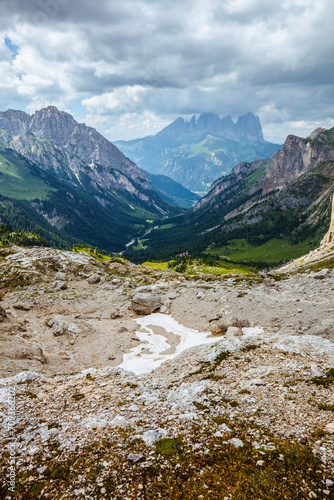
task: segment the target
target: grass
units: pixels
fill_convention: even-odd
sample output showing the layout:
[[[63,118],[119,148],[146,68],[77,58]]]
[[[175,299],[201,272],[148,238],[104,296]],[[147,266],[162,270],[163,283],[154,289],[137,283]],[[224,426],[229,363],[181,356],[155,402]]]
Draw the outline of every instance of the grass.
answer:
[[[0,155],[0,194],[6,197],[22,200],[30,201],[34,199],[47,199],[51,191],[57,191],[53,188],[52,188],[37,176],[33,175],[25,162],[11,153],[3,152]]]
[[[101,262],[110,261],[111,257],[102,253],[98,248],[94,248],[89,246],[81,245],[75,245],[69,250],[75,253],[79,253],[83,252],[88,254],[95,258],[96,259]]]
[[[142,266],[159,269],[160,270],[167,270],[168,268],[168,262],[144,262],[142,265]]]
[[[238,437],[243,440],[244,446],[237,448],[219,438],[212,437],[212,427],[192,429],[195,444],[205,438],[201,445],[205,451],[194,451],[186,436],[181,435],[176,438],[165,438],[157,442],[155,450],[149,454],[156,459],[144,467],[139,464],[129,467],[126,458],[121,456],[114,442],[106,439],[81,448],[64,456],[60,452],[50,458],[43,478],[35,476],[33,470],[17,474],[16,495],[17,500],[28,498],[52,498],[56,500],[63,498],[73,498],[79,473],[81,478],[80,486],[92,498],[142,498],[153,500],[158,498],[174,500],[193,500],[197,499],[214,500],[228,498],[239,500],[297,500],[309,498],[310,491],[318,493],[325,488],[320,460],[313,454],[311,448],[295,443],[281,442],[274,451],[269,451],[263,454],[254,449],[240,429],[233,428],[233,435],[238,431]],[[141,453],[147,454],[149,450],[136,439],[132,444],[128,444],[126,452]],[[112,463],[112,468],[104,470],[100,464],[101,460]],[[224,423],[230,427],[231,423],[223,418],[214,420],[218,425]],[[263,462],[262,467],[256,464],[260,458]],[[316,498],[326,498],[322,494]]]
[[[250,272],[250,268],[243,266],[236,266],[232,263],[225,262],[219,261],[216,266],[211,266],[204,264],[199,264],[195,261],[191,264],[187,264],[185,268],[184,272],[192,276],[195,276],[203,274],[209,274],[219,276],[221,276],[232,273],[239,274],[246,274]],[[161,270],[166,270],[170,267],[167,266],[173,261],[167,262],[151,262],[147,261],[142,264],[144,266]],[[176,260],[175,263],[179,263]]]
[[[329,369],[326,375],[317,377],[311,379],[311,382],[317,385],[318,386],[322,386],[326,388],[331,384],[333,384],[334,382],[334,368],[330,368],[332,369]]]
[[[272,262],[289,261],[306,254],[311,250],[318,246],[317,243],[312,240],[307,240],[295,245],[290,244],[287,240],[282,240],[275,238],[259,246],[253,246],[244,239],[239,239],[231,240],[229,244],[225,246],[216,248],[211,248],[205,252],[212,255],[228,257],[231,261],[258,262],[256,261]]]

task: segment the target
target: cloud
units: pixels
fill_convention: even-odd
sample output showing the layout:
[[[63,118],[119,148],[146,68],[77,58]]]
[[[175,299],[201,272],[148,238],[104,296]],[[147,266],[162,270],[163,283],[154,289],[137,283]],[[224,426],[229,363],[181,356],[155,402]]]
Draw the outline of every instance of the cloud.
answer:
[[[69,109],[74,100],[80,99],[87,112],[87,121],[98,124],[99,130],[114,138],[117,131],[125,137],[142,136],[178,116],[209,111],[235,116],[250,111],[258,113],[268,134],[283,138],[292,128],[292,123],[322,124],[327,127],[334,115],[334,86],[332,77],[334,64],[334,38],[331,33],[334,5],[330,0],[284,0],[275,3],[264,0],[227,0],[223,2],[211,0],[130,0],[123,2],[112,0],[32,0],[1,0],[0,5],[0,103],[18,102],[29,111],[35,109],[37,103],[60,103]],[[6,37],[20,50],[15,58],[5,43]]]

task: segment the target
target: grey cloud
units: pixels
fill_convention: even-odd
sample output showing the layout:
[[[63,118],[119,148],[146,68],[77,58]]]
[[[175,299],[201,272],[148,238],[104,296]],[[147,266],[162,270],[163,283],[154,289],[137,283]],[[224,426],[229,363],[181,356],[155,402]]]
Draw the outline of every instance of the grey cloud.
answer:
[[[292,0],[277,2],[262,0],[212,2],[183,0],[129,0],[125,1],[105,0],[2,0],[0,4],[0,29],[2,33],[20,31],[23,45],[35,51],[40,61],[40,67],[50,68],[52,82],[35,88],[48,99],[87,98],[111,93],[117,89],[139,85],[146,89],[138,98],[101,111],[106,114],[151,112],[157,115],[188,114],[210,111],[234,115],[248,111],[257,112],[270,102],[283,111],[281,115],[290,120],[326,118],[334,115],[333,86],[334,58],[334,39],[332,32],[334,6],[330,0],[319,0],[315,3]],[[38,25],[36,16],[40,11],[48,15],[47,21]],[[12,70],[20,79],[24,73],[18,62]],[[34,75],[40,71],[32,64],[23,70]],[[8,98],[13,98],[15,87],[3,91]],[[0,59],[4,61],[8,52],[0,45]],[[73,37],[65,45],[58,41],[69,34]],[[29,26],[30,30],[26,36],[22,26]],[[59,66],[59,71],[53,71],[53,66]],[[17,92],[17,100],[23,96]]]

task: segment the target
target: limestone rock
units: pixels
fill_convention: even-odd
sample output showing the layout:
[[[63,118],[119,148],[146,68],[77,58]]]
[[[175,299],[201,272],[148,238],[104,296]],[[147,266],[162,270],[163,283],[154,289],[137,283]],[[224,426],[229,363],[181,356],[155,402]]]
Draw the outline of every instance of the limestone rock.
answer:
[[[56,336],[60,336],[68,334],[77,334],[82,333],[83,329],[78,325],[74,323],[70,323],[63,317],[59,315],[49,318],[46,322],[47,326],[49,326],[53,331],[53,335]]]
[[[134,464],[141,462],[144,462],[146,459],[144,455],[134,454],[135,453],[130,453],[127,457],[128,460]]]
[[[32,309],[33,305],[32,303],[28,302],[17,302],[13,304],[13,308],[18,310],[29,311]]]
[[[325,428],[325,430],[329,433],[334,434],[334,422],[330,422],[332,423],[328,423]]]
[[[115,319],[119,318],[123,316],[120,312],[118,308],[115,308],[111,310],[110,317],[111,319]]]
[[[228,339],[233,339],[234,337],[238,337],[242,336],[242,332],[240,328],[236,327],[228,327],[225,337]]]
[[[0,305],[0,322],[4,322],[2,321],[7,317],[7,313],[6,313],[5,309],[3,309]]]
[[[62,272],[57,272],[55,275],[55,280],[58,281],[65,281],[66,279],[66,274]]]
[[[94,274],[90,276],[87,281],[88,281],[89,284],[98,284],[101,280],[100,276],[96,274]]]
[[[330,272],[329,269],[325,268],[323,269],[322,269],[313,275],[313,278],[316,279],[324,279],[330,276]]]
[[[236,327],[239,329],[245,327],[249,327],[250,325],[249,320],[239,319],[236,317],[230,316],[226,316],[224,317],[219,319],[219,320],[212,322],[211,331],[213,335],[222,335],[226,333],[229,327]]]
[[[150,314],[154,312],[161,307],[162,303],[161,298],[156,295],[152,293],[138,293],[132,300],[132,308],[137,314],[146,315]]]
[[[61,281],[57,281],[53,282],[53,287],[54,289],[59,291],[60,290],[66,290],[68,288],[65,282]]]

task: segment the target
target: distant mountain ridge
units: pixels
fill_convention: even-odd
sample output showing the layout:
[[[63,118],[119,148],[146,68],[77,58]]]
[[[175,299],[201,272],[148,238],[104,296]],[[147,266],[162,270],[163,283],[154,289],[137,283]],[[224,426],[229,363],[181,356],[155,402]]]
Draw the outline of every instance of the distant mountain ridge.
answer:
[[[262,129],[259,118],[252,113],[248,113],[239,117],[235,124],[229,115],[221,119],[218,114],[210,113],[202,113],[197,120],[194,114],[189,122],[180,117],[154,136],[156,140],[174,139],[176,141],[182,142],[185,137],[188,138],[192,136],[202,140],[209,135],[239,142],[246,141],[250,143],[255,142],[265,142],[263,136]]]
[[[252,113],[240,116],[235,124],[229,115],[221,119],[218,114],[210,113],[203,113],[196,119],[195,114],[189,122],[180,117],[155,135],[129,141],[116,141],[115,143],[125,154],[131,158],[142,168],[154,174],[162,174],[170,177],[190,190],[200,192],[206,192],[214,181],[221,176],[230,172],[233,167],[242,160],[251,161],[268,157],[281,146],[264,141],[260,119]]]

